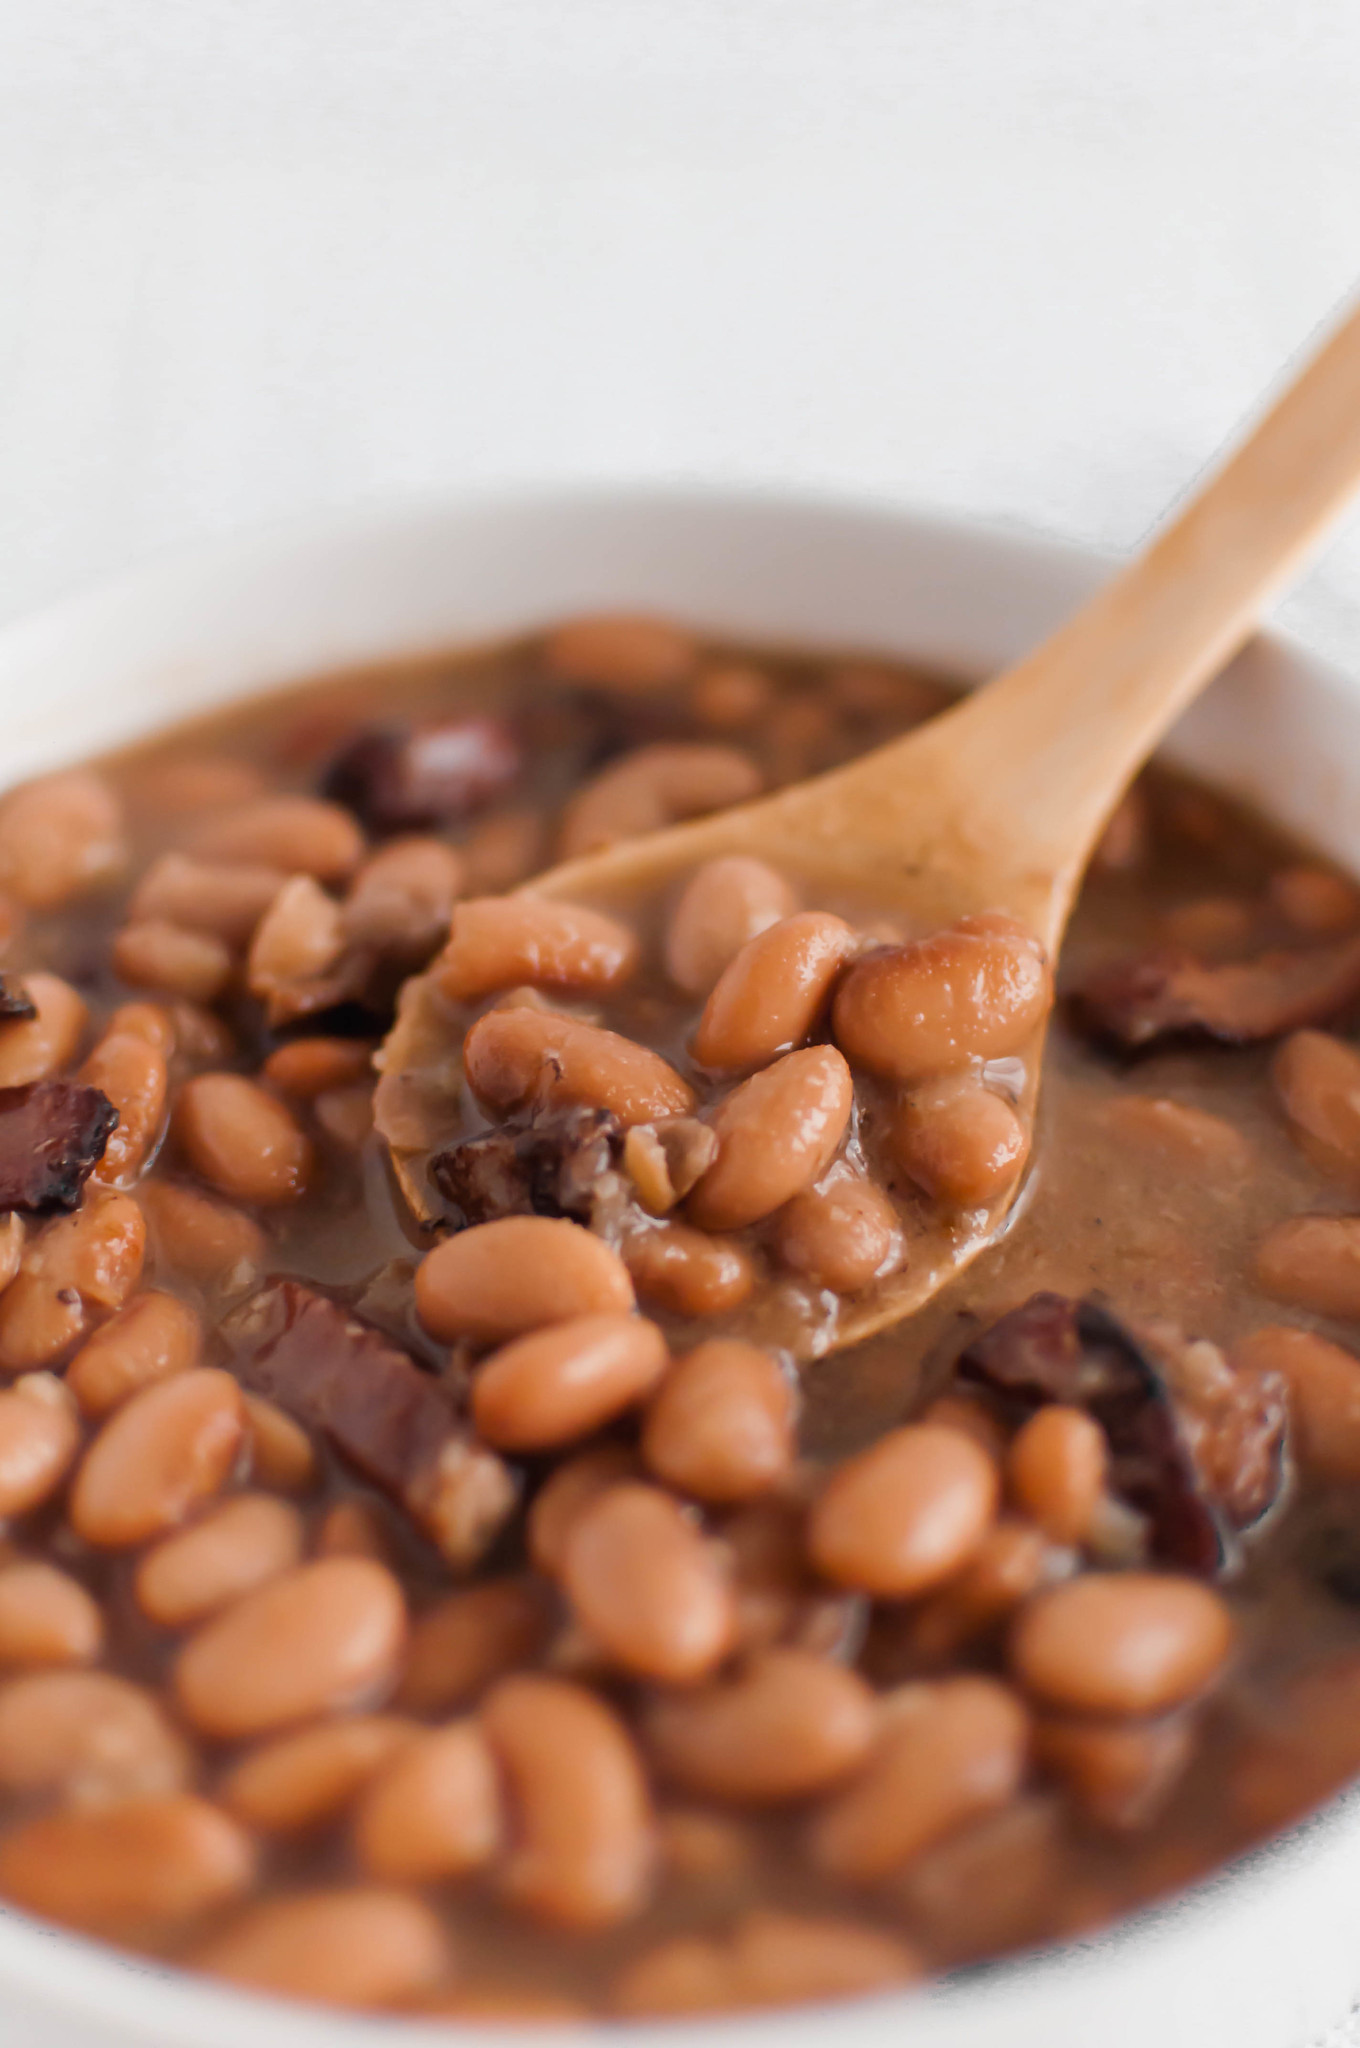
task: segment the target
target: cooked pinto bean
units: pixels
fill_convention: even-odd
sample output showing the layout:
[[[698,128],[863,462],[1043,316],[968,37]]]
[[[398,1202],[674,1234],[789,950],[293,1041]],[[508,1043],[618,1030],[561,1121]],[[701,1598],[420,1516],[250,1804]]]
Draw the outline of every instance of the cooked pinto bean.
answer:
[[[284,1094],[309,1102],[331,1089],[372,1078],[372,1047],[366,1042],[339,1038],[307,1037],[290,1040],[270,1054],[261,1067],[261,1077]]]
[[[879,949],[863,957],[844,978],[834,1002],[834,1028],[837,1041],[852,1061],[887,1079],[911,1084],[967,1066],[973,1060],[995,1059],[1021,1051],[1042,1023],[1051,1002],[1051,978],[1042,948],[1012,920],[992,914],[962,919],[956,926],[929,937]]]
[[[1064,1783],[1081,1809],[1100,1825],[1120,1832],[1145,1827],[1173,1790],[1194,1749],[1191,1721],[1182,1715],[1153,1720],[1106,1722],[1053,1717],[1038,1720],[1034,1730],[1036,1758],[1044,1769]]]
[[[464,864],[461,854],[438,839],[414,837],[395,839],[369,856],[353,881],[341,912],[344,932],[350,942],[374,947],[377,951],[406,962],[420,962],[429,957],[448,932],[453,905],[463,886]]]
[[[546,1677],[518,1676],[504,1679],[493,1689],[482,1709],[482,1727],[507,1780],[511,1799],[511,1848],[499,1867],[498,1882],[505,1896],[536,1918],[560,1926],[586,1929],[609,1926],[641,1910],[650,1888],[654,1856],[652,1815],[640,1762],[625,1726],[604,1703],[576,1684]]]
[[[894,1599],[918,1595],[950,1577],[977,1551],[995,1514],[998,1479],[993,1462],[969,1435],[935,1424],[916,1424],[893,1431],[837,1468],[813,1506],[808,1527],[808,1551],[818,1571],[835,1582]]]
[[[1256,1250],[1256,1277],[1264,1290],[1278,1300],[1294,1303],[1320,1314],[1349,1319],[1360,1317],[1360,1218],[1328,1215],[1304,1215],[1274,1225]],[[3,1298],[0,1298],[0,1320],[3,1316]]]
[[[185,1371],[197,1363],[201,1340],[200,1324],[192,1309],[176,1297],[153,1289],[133,1299],[84,1343],[67,1368],[64,1380],[87,1417],[101,1419],[146,1385]]]
[[[1288,1387],[1291,1447],[1306,1470],[1326,1480],[1348,1483],[1360,1478],[1360,1358],[1313,1332],[1272,1325],[1255,1333],[1235,1349],[1234,1361],[1251,1373],[1279,1373]]]
[[[607,1443],[596,1449],[583,1451],[559,1464],[533,1499],[527,1520],[527,1535],[530,1558],[536,1568],[554,1579],[560,1577],[564,1567],[567,1536],[578,1515],[608,1488],[622,1480],[640,1477],[638,1459],[633,1451],[618,1443]]]
[[[762,788],[762,775],[750,756],[727,745],[668,743],[642,748],[613,763],[569,800],[564,812],[558,851],[560,859],[570,860],[635,835],[749,800]]]
[[[638,960],[638,941],[625,924],[585,906],[529,897],[471,899],[459,904],[453,912],[449,937],[434,971],[440,987],[453,1001],[470,1002],[497,991],[521,985],[583,993],[615,989],[628,979]]]
[[[816,1286],[851,1295],[901,1265],[906,1243],[892,1203],[872,1182],[840,1169],[796,1196],[774,1218],[775,1244],[781,1263]]]
[[[525,1008],[492,1011],[478,1020],[464,1041],[463,1056],[468,1082],[477,1098],[494,1114],[504,1114],[526,1105],[582,1104],[610,1111],[624,1126],[689,1113],[696,1103],[693,1089],[658,1055],[620,1035],[562,1014]]]
[[[344,880],[358,864],[363,854],[363,836],[350,814],[339,806],[298,795],[260,796],[202,824],[192,838],[193,850],[202,858],[238,865],[273,868],[285,874],[306,874],[324,882]]]
[[[67,1574],[40,1560],[21,1560],[0,1567],[0,1667],[17,1668],[90,1664],[98,1658],[105,1640],[101,1610],[87,1589]]]
[[[1297,930],[1316,936],[1332,935],[1360,924],[1360,892],[1352,881],[1329,870],[1308,864],[1300,864],[1278,870],[1270,879],[1267,892],[1269,900]]]
[[[195,1506],[221,1489],[238,1458],[244,1439],[245,1416],[239,1388],[229,1373],[197,1367],[143,1387],[109,1418],[86,1454],[72,1488],[69,1511],[72,1525],[84,1540],[99,1547],[120,1548],[140,1545],[181,1523]]]
[[[966,1676],[904,1687],[885,1701],[882,1734],[861,1773],[821,1809],[813,1823],[810,1847],[815,1864],[829,1874],[857,1884],[874,1883],[966,1821],[1005,1804],[1016,1792],[1025,1769],[1029,1719],[1015,1694],[993,1679]]]
[[[488,1863],[501,1847],[504,1823],[495,1760],[475,1721],[466,1720],[420,1734],[400,1747],[378,1769],[361,1794],[354,1824],[355,1853],[362,1868],[375,1879],[428,1884],[457,1877]]]
[[[1020,1682],[1040,1700],[1065,1710],[1098,1715],[1154,1715],[1197,1695],[1217,1674],[1232,1647],[1233,1623],[1221,1599],[1210,1589],[1189,1579],[1134,1572],[1118,1574],[1090,1573],[1039,1594],[1021,1610],[1011,1636],[1011,1659]]]
[[[1254,1156],[1251,1141],[1228,1120],[1209,1111],[1168,1098],[1131,1094],[1114,1097],[1104,1111],[1104,1121],[1120,1141],[1133,1144],[1139,1151],[1167,1159],[1177,1170],[1188,1166],[1210,1173],[1241,1174],[1251,1168]]]
[[[122,808],[112,788],[98,775],[82,768],[43,776],[12,789],[0,802],[0,882],[24,905],[48,911],[107,887],[120,875],[127,858]]]
[[[158,1253],[185,1278],[206,1286],[215,1285],[233,1291],[252,1282],[265,1260],[265,1240],[257,1225],[243,1213],[189,1187],[156,1179],[139,1189],[138,1199],[155,1231]]]
[[[582,1316],[523,1336],[490,1356],[478,1369],[472,1389],[472,1417],[483,1440],[502,1450],[543,1450],[578,1440],[648,1396],[669,1363],[665,1340],[656,1326],[634,1315]]]
[[[313,1162],[311,1145],[287,1108],[254,1083],[232,1073],[199,1074],[182,1086],[176,1108],[175,1131],[193,1167],[218,1190],[240,1201],[266,1207],[297,1199],[305,1187]]]
[[[148,1161],[160,1137],[164,1119],[168,1082],[165,1054],[141,1036],[121,1032],[106,1034],[90,1053],[79,1072],[83,1084],[101,1090],[116,1110],[119,1120],[106,1141],[96,1177],[105,1184],[121,1185],[135,1180]]]
[[[123,1304],[140,1275],[145,1245],[145,1226],[140,1209],[126,1194],[92,1189],[79,1210],[51,1224],[27,1245],[18,1275],[0,1295],[0,1365],[11,1371],[27,1371],[55,1360],[83,1336],[92,1323]]]
[[[1316,1165],[1346,1183],[1360,1180],[1360,1051],[1331,1035],[1317,1030],[1300,1030],[1283,1042],[1272,1063],[1272,1078],[1295,1139]]]
[[[309,874],[298,874],[285,882],[257,924],[246,961],[246,985],[264,1003],[270,1023],[280,1025],[311,1004],[295,995],[300,987],[326,974],[338,961],[346,942],[339,904]]]
[[[288,877],[277,868],[207,863],[173,850],[160,856],[147,870],[130,901],[128,914],[133,923],[167,923],[182,929],[210,933],[234,946],[244,946]]]
[[[549,1597],[541,1584],[530,1578],[497,1578],[457,1590],[425,1610],[413,1622],[397,1703],[410,1711],[425,1714],[445,1712],[473,1704],[492,1682],[519,1666],[533,1664],[546,1643],[551,1613]],[[558,1466],[555,1484],[570,1467]],[[535,1561],[541,1569],[548,1569],[535,1550]]]
[[[689,1219],[706,1229],[731,1230],[759,1221],[819,1179],[841,1143],[851,1112],[854,1085],[844,1059],[830,1046],[791,1052],[745,1082],[719,1103],[712,1122],[719,1141],[719,1156],[688,1199]]]
[[[668,691],[687,680],[697,663],[698,651],[694,638],[679,626],[651,615],[617,614],[584,615],[553,628],[544,642],[542,658],[547,671],[556,680],[630,692]]]
[[[930,1597],[914,1608],[906,1633],[911,1656],[922,1667],[934,1669],[956,1657],[960,1650],[1007,1616],[1051,1577],[1060,1576],[1064,1553],[1054,1552],[1043,1531],[1031,1522],[1003,1517],[993,1525],[966,1566]]]
[[[921,1973],[921,1961],[899,1937],[850,1920],[754,1910],[739,1919],[729,1943],[697,1936],[676,1936],[643,1953],[615,1982],[611,2010],[624,2019],[669,2019],[869,1995],[912,1983]]]
[[[267,1833],[295,1835],[330,1822],[347,1809],[374,1774],[420,1732],[417,1723],[395,1715],[356,1715],[328,1721],[267,1741],[250,1750],[231,1768],[219,1789],[221,1800],[245,1824]]]
[[[113,965],[120,978],[131,987],[147,989],[201,1003],[212,1003],[225,989],[232,975],[232,954],[225,941],[208,932],[184,928],[164,920],[145,920],[127,924],[115,939],[112,950]]]
[[[415,1276],[416,1314],[429,1333],[447,1343],[463,1336],[488,1343],[516,1337],[571,1317],[626,1314],[635,1301],[632,1283],[621,1260],[600,1240],[570,1221],[537,1217],[510,1217],[467,1230],[444,1241],[425,1257]]]
[[[190,1638],[175,1664],[174,1685],[180,1708],[193,1727],[220,1739],[242,1739],[279,1729],[312,1716],[379,1701],[392,1687],[404,1642],[405,1609],[400,1586],[387,1568],[367,1558],[336,1557],[303,1565],[261,1584]]]
[[[0,1087],[20,1087],[55,1075],[73,1061],[89,1015],[84,1001],[70,985],[55,975],[35,970],[24,977],[21,987],[37,1014],[31,1017],[0,1021]]]
[[[735,1678],[656,1697],[644,1721],[647,1744],[664,1775],[688,1792],[719,1800],[760,1804],[799,1799],[822,1792],[851,1773],[865,1758],[878,1730],[877,1709],[873,1693],[855,1673],[801,1650],[773,1648],[754,1655]]]
[[[0,1894],[23,1909],[88,1932],[127,1937],[151,1935],[189,1926],[247,1892],[256,1873],[252,1842],[235,1823],[208,1802],[186,1794],[163,1798],[129,1800],[103,1810],[50,1814],[27,1821],[0,1840]]]
[[[743,1071],[767,1065],[772,1059],[803,1044],[812,1032],[855,945],[855,935],[841,919],[822,912],[806,911],[789,916],[750,939],[727,965],[709,995],[693,1040],[693,1055],[702,1066],[719,1071]]]
[[[954,1076],[913,1091],[890,1116],[886,1134],[889,1151],[913,1181],[941,1204],[971,1208],[992,1200],[1014,1182],[1024,1167],[1030,1143],[1026,1126],[1010,1103],[969,1076]]]
[[[625,1482],[608,1489],[576,1514],[566,1532],[562,1569],[564,1589],[590,1636],[625,1670],[670,1683],[683,1684],[712,1671],[734,1643],[736,1617],[732,1590],[718,1555],[672,1497],[651,1486]]]
[[[357,1886],[329,1891],[302,1892],[267,1900],[248,1908],[236,1921],[198,1950],[194,1961],[211,1974],[253,1990],[345,2007],[388,2006],[411,1998],[439,1981],[448,1966],[448,1943],[435,1913],[416,1896],[399,1890]]]
[[[629,1236],[622,1248],[622,1255],[641,1298],[665,1313],[704,1319],[725,1314],[745,1303],[754,1291],[757,1276],[750,1256],[739,1243],[671,1221],[661,1228]]]
[[[143,1687],[106,1672],[60,1669],[28,1672],[0,1686],[0,1783],[7,1791],[29,1795],[55,1795],[69,1803],[88,1804],[170,1793],[184,1785],[190,1765],[185,1748],[154,1696]]]
[[[765,862],[750,856],[732,855],[708,861],[691,876],[673,910],[665,941],[665,964],[671,980],[688,995],[706,998],[726,969],[746,945],[766,929],[792,916],[797,908],[796,894],[788,880]]]
[[[288,1493],[304,1492],[316,1477],[317,1461],[311,1439],[295,1420],[270,1400],[248,1391],[243,1396],[248,1428],[249,1461],[252,1475],[260,1484]]]
[[[642,1432],[642,1454],[649,1469],[668,1485],[703,1500],[723,1502],[748,1499],[768,1489],[790,1471],[796,1451],[796,1392],[776,1355],[741,1341],[716,1339],[701,1345],[675,1364],[652,1401]]]
[[[0,1391],[0,1516],[20,1515],[39,1505],[57,1489],[74,1460],[80,1443],[80,1426],[75,1404],[62,1382],[49,1373],[27,1372],[11,1390]]]
[[[292,1506],[263,1494],[239,1494],[204,1516],[190,1527],[164,1539],[141,1557],[134,1579],[135,1594],[143,1613],[163,1627],[183,1629],[301,1561],[304,1534],[301,1518]]]
[[[1031,1516],[1056,1543],[1079,1544],[1086,1537],[1102,1493],[1108,1461],[1108,1445],[1099,1424],[1082,1411],[1056,1404],[1040,1408],[1021,1428],[1009,1449],[1006,1478],[1017,1505]]]

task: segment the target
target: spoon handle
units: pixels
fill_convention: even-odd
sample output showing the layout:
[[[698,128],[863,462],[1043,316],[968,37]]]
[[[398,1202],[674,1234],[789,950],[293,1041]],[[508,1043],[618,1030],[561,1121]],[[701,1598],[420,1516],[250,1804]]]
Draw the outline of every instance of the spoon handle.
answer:
[[[974,789],[986,791],[987,836],[996,854],[1008,843],[1023,858],[1032,888],[1047,880],[1059,926],[1096,837],[1123,789],[1183,709],[1242,645],[1273,598],[1288,584],[1325,530],[1360,486],[1360,313],[1360,306],[1345,319],[1246,439],[1192,496],[1145,550],[1035,651],[969,700],[950,721],[949,752]]]

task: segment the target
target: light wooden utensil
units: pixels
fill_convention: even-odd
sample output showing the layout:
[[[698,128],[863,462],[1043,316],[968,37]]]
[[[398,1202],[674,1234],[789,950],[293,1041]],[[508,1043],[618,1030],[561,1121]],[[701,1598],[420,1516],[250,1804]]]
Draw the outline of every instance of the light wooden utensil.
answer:
[[[924,930],[971,911],[1001,909],[1019,919],[1056,954],[1087,860],[1120,795],[1181,712],[1242,645],[1270,602],[1291,580],[1328,525],[1360,486],[1360,315],[1348,317],[1245,441],[1132,562],[1032,654],[917,731],[837,770],[740,808],[629,841],[547,872],[526,885],[528,893],[612,906],[655,897],[713,856],[749,852],[804,878],[808,901],[847,895],[910,912],[913,926]],[[869,1335],[917,1309],[994,1237],[1013,1200],[1013,1190],[966,1231],[944,1229],[898,1273],[848,1303],[837,1329],[806,1347],[822,1351]]]

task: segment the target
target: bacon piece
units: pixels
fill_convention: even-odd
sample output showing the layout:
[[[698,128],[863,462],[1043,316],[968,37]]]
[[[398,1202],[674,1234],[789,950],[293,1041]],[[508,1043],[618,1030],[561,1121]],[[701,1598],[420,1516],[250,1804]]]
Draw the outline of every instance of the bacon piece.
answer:
[[[590,1223],[602,1178],[615,1170],[622,1148],[622,1126],[608,1111],[571,1106],[541,1111],[517,1126],[509,1124],[451,1146],[432,1157],[431,1179],[469,1226],[515,1214],[563,1216]]]
[[[1186,951],[1160,951],[1115,963],[1095,972],[1075,994],[1071,1005],[1078,1022],[1092,1035],[1126,1052],[1142,1051],[1167,1038],[1192,1037],[1239,1045],[1270,1039],[1303,1026],[1325,1022],[1360,1002],[1360,934],[1320,946],[1264,951],[1242,962],[1210,963]]]
[[[501,1459],[476,1443],[449,1389],[388,1338],[327,1297],[293,1280],[270,1281],[223,1325],[243,1381],[329,1441],[349,1462],[405,1508],[456,1569],[469,1568],[485,1553],[516,1504],[515,1480]]]
[[[415,728],[376,726],[362,729],[332,761],[322,781],[323,794],[351,808],[371,831],[388,833],[457,822],[510,788],[520,776],[524,757],[512,731],[504,719],[476,716]]]
[[[73,1210],[79,1205],[82,1189],[104,1152],[109,1138],[119,1121],[118,1110],[100,1089],[52,1077],[20,1087],[0,1089],[0,1210],[19,1210],[32,1215]]]

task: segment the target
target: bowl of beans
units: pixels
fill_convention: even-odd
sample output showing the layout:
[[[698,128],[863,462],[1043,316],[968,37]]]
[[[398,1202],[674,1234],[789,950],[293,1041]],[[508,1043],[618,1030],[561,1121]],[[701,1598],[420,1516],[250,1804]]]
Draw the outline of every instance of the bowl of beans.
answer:
[[[534,894],[535,874],[648,830],[726,811],[908,732],[1040,637],[1103,573],[1079,554],[883,511],[701,492],[505,498],[309,529],[159,565],[0,634],[6,789],[0,796],[0,1992],[22,2048],[413,2042],[544,2026],[699,2039],[1141,2044],[1155,2026],[1265,2048],[1311,2040],[1360,1993],[1349,1902],[1360,1858],[1360,1468],[1360,695],[1297,645],[1265,637],[1207,695],[1110,821],[1059,961],[997,914],[933,926],[751,855],[724,854],[638,905]],[[841,1339],[877,1285],[985,1231],[1003,1196],[1007,1227],[919,1314],[857,1344]],[[1032,1117],[1028,1057],[1046,1030],[1045,1086]]]

